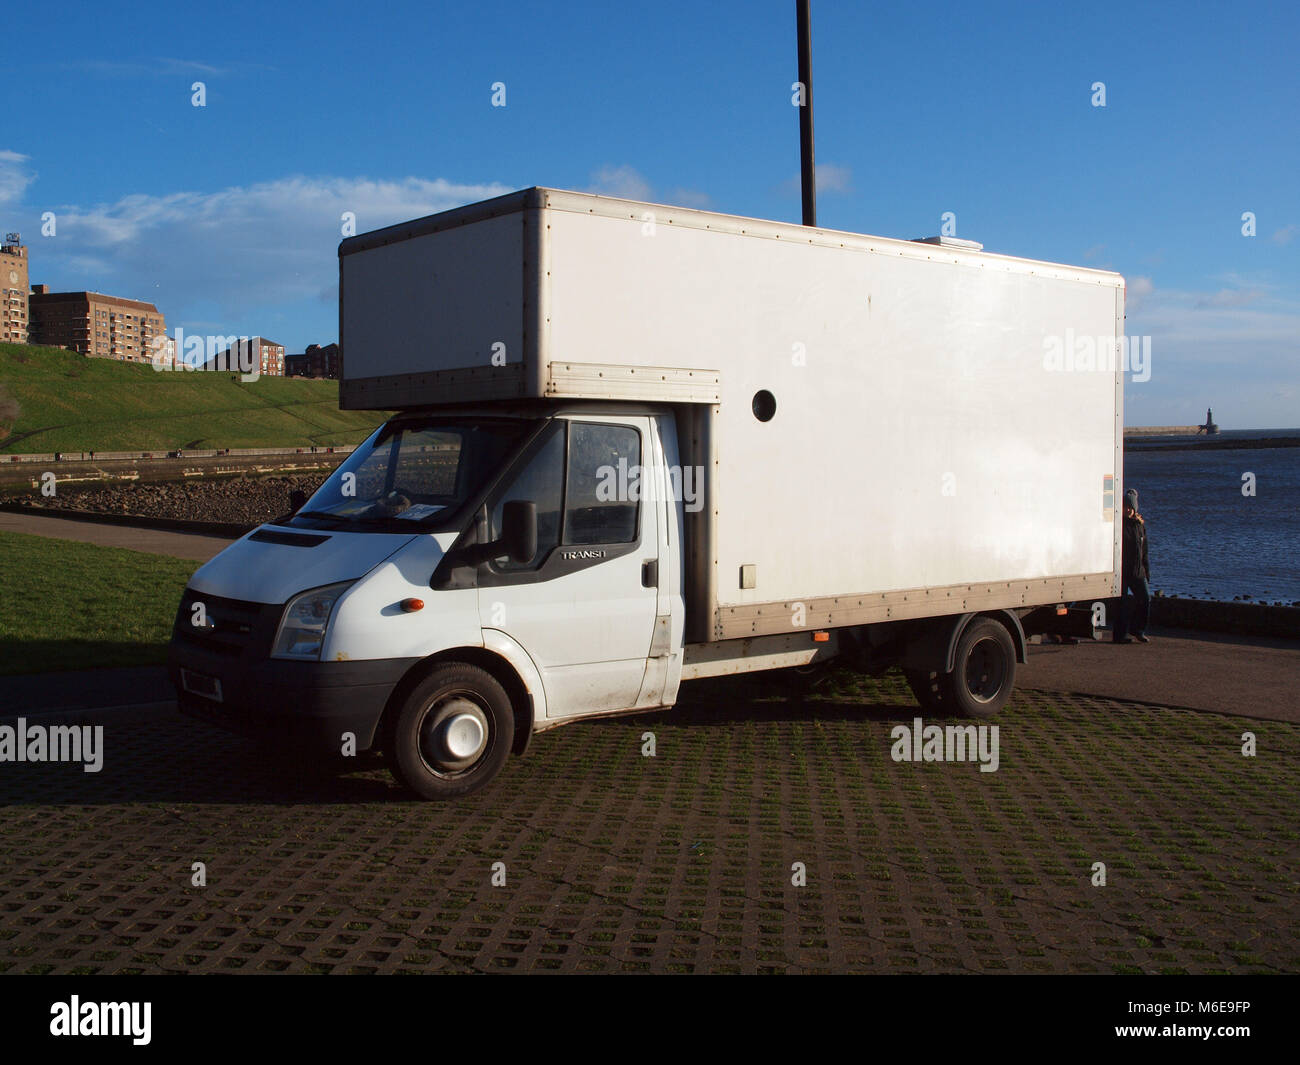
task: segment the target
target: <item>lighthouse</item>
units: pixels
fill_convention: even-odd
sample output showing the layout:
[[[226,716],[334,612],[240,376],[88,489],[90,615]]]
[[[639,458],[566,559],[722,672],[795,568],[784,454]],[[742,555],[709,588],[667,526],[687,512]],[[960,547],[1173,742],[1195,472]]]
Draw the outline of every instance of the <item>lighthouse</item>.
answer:
[[[1212,413],[1212,408],[1207,408],[1207,414],[1205,424],[1198,427],[1198,434],[1203,432],[1207,435],[1216,435],[1219,431],[1219,427],[1214,423]]]

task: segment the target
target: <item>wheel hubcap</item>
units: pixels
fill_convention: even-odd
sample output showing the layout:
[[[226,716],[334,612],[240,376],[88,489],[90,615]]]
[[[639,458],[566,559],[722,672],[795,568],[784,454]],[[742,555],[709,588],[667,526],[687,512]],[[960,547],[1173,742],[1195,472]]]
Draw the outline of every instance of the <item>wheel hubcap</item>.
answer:
[[[452,695],[431,706],[420,729],[420,750],[425,763],[437,773],[454,773],[469,768],[482,756],[488,747],[490,733],[487,714],[476,702],[463,695]]]
[[[1000,692],[1004,682],[1006,673],[1005,665],[997,643],[991,639],[984,639],[973,645],[968,656],[966,672],[967,689],[973,698],[981,702],[991,702]]]
[[[471,758],[481,750],[486,738],[486,732],[480,719],[472,713],[458,713],[447,721],[442,730],[442,738],[448,755],[457,760]]]

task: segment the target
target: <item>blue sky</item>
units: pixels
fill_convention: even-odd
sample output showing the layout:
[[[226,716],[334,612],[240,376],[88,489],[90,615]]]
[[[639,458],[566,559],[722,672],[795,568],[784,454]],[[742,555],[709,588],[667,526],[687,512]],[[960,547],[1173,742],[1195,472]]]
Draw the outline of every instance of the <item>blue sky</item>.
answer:
[[[266,335],[293,350],[337,339],[336,284],[341,212],[355,211],[359,232],[532,184],[584,189],[760,217],[799,219],[797,114],[789,95],[795,77],[794,2],[450,4],[187,5],[145,2],[65,6],[17,5],[7,15],[9,49],[0,95],[0,229],[20,231],[31,251],[32,279],[58,290],[89,288],[157,303],[173,332]],[[1224,428],[1300,426],[1300,15],[1291,4],[873,4],[812,0],[820,225],[901,238],[938,233],[943,212],[955,212],[958,232],[993,251],[1119,270],[1129,280],[1129,334],[1152,335],[1152,379],[1126,386],[1128,424],[1181,424],[1200,419],[1210,403]],[[193,81],[206,83],[206,107],[191,106]],[[492,83],[506,84],[506,107],[491,107]],[[1105,82],[1106,107],[1092,106],[1093,82]],[[43,213],[54,212],[56,234],[41,236]],[[1256,215],[1256,236],[1242,236],[1245,211]]]

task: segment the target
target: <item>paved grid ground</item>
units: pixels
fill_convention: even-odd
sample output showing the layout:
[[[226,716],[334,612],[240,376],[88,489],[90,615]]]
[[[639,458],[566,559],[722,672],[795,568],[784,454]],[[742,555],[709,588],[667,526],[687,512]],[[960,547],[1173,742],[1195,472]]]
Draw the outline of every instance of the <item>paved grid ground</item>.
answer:
[[[1294,972],[1300,969],[1300,893],[1297,886],[1300,726],[1041,692],[1021,692],[1000,718],[1000,769],[981,774],[974,764],[894,763],[890,730],[920,714],[898,678],[874,682],[831,671],[809,677],[753,677],[695,684],[674,712],[572,725],[542,736],[487,792],[450,805],[412,802],[373,764],[324,775],[172,714],[106,727],[106,766],[96,775],[72,766],[0,765],[0,973],[517,971],[602,972]],[[190,886],[192,862],[207,863],[207,887]],[[1241,756],[1243,730],[1257,734],[1258,757]],[[792,886],[792,862],[807,863],[807,887]],[[1108,886],[1091,885],[1092,863],[1106,863]],[[643,732],[656,734],[657,756],[641,756]],[[506,886],[491,886],[492,863],[505,862]]]

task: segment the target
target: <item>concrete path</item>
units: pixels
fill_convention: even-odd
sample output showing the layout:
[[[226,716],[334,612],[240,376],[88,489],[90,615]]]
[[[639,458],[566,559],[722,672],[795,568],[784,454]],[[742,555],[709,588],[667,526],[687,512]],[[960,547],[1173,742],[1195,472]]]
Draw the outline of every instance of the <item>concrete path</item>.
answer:
[[[1300,673],[1300,642],[1158,629],[1151,632],[1152,642],[1116,645],[1110,641],[1030,647],[1029,662],[1018,670],[1017,687],[1098,696],[1240,716],[1300,723],[1300,695],[1296,694]]]
[[[25,533],[170,556],[204,562],[212,558],[233,541],[229,539],[202,535],[158,530],[132,526],[112,525],[62,519],[41,514],[23,514],[0,511],[0,531]]]

